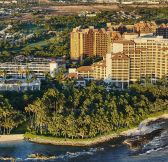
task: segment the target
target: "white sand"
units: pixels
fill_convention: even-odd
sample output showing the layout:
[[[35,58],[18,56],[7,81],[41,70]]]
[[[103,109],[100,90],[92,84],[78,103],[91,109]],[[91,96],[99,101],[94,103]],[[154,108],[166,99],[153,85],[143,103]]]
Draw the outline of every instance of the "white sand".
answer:
[[[13,135],[0,135],[0,142],[4,142],[13,141],[17,141],[25,139],[24,138],[24,134],[15,134]]]

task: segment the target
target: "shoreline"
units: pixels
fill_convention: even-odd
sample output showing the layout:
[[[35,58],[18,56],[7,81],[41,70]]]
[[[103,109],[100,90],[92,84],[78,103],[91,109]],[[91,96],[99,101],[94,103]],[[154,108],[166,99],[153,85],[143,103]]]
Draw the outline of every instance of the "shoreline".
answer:
[[[136,135],[138,131],[138,126],[135,128],[133,128],[125,130],[119,132],[113,133],[106,135],[89,139],[67,139],[54,137],[43,136],[41,135],[25,134],[25,139],[26,139],[31,142],[42,144],[60,145],[65,146],[77,146],[81,147],[88,146],[92,146],[108,142],[117,138],[124,137],[126,138],[127,137]],[[166,112],[165,114],[159,115],[158,116],[154,115],[153,117],[150,117],[142,121],[141,123],[148,123],[155,120],[163,118],[164,119],[168,119],[168,115]]]
[[[13,134],[9,135],[0,135],[0,143],[3,142],[8,142],[17,141],[24,140],[24,134]]]
[[[70,146],[83,147],[87,146],[85,147],[93,146],[105,143],[115,139],[122,138],[129,136],[129,134],[131,134],[137,130],[137,128],[132,128],[132,129],[121,131],[122,132],[112,133],[107,135],[103,135],[98,137],[87,139],[67,139],[54,137],[39,135],[34,135],[30,133],[25,134],[25,140],[35,143],[44,144],[58,145],[65,146]]]
[[[116,138],[117,138],[121,137],[117,134],[110,134],[112,135],[108,135],[95,138],[89,139],[67,139],[51,137],[42,136],[36,135],[32,135],[35,137],[31,138],[27,138],[27,137],[24,138],[31,142],[35,143],[44,144],[58,145],[65,146],[74,146],[79,147],[77,146],[81,147],[97,145],[103,143],[107,142]]]
[[[53,137],[41,135],[35,135],[30,133],[22,134],[4,135],[0,135],[0,143],[3,142],[9,142],[25,140],[35,143],[44,144],[58,145],[65,146],[77,146],[82,147],[87,146],[92,146],[101,144],[120,138],[124,138],[136,135],[136,134],[138,131],[138,126],[135,128],[133,128],[125,130],[124,129],[119,131],[118,132],[100,136],[94,138],[86,139],[68,139]],[[159,115],[158,116],[150,117],[142,121],[141,123],[146,123],[146,124],[152,121],[163,118],[164,119],[168,119],[168,115],[166,112],[165,114]]]

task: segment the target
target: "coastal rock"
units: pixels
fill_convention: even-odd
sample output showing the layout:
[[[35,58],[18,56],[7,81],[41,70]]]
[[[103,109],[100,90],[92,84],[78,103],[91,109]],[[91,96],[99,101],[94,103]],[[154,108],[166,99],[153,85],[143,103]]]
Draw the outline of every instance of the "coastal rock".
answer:
[[[141,149],[139,148],[143,147],[144,144],[146,144],[152,140],[153,140],[153,138],[161,135],[162,129],[157,129],[159,130],[156,130],[150,133],[142,135],[138,135],[127,139],[122,143],[126,144],[132,149],[136,150],[137,149]]]
[[[128,145],[131,149],[137,152],[142,152],[140,153],[149,152],[147,153],[151,152],[148,150],[158,150],[167,146],[168,146],[168,116],[166,115],[163,116],[146,120],[141,123],[135,133],[129,134],[129,136],[124,142],[124,144]]]
[[[28,155],[27,161],[28,160],[33,160],[31,159],[36,160],[49,160],[54,159],[57,157],[55,156],[47,156],[42,154],[36,153],[37,154],[32,154]]]
[[[15,158],[6,156],[2,157],[0,157],[0,161],[15,161]]]

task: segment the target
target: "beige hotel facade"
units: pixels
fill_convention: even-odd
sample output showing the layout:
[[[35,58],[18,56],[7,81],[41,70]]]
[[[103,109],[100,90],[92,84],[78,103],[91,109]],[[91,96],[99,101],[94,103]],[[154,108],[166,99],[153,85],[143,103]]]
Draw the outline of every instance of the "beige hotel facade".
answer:
[[[114,40],[121,38],[121,36],[119,32],[110,30],[106,30],[103,28],[100,29],[100,30],[93,28],[95,27],[91,27],[84,29],[79,28],[81,27],[75,27],[70,34],[70,54],[71,60],[82,60],[83,57],[91,56],[90,57],[96,56],[105,57],[106,54],[110,52],[111,52],[112,42]]]
[[[80,78],[95,80],[103,80],[106,82],[111,82],[117,85],[120,84],[122,88],[129,86],[129,82],[135,82],[140,80],[144,80],[148,77],[153,84],[159,79],[166,76],[168,79],[168,39],[164,39],[163,37],[159,36],[156,37],[149,35],[138,37],[136,33],[134,39],[131,33],[131,40],[125,39],[113,41],[112,48],[112,52],[107,53],[103,60],[94,64],[90,66],[84,66],[77,68],[76,72],[79,79]]]

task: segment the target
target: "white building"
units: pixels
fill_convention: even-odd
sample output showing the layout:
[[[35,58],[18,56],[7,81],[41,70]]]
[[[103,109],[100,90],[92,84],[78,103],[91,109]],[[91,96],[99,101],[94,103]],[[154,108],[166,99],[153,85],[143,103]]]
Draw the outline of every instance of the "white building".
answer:
[[[41,84],[41,83],[40,79],[33,80],[17,79],[13,79],[3,80],[4,79],[0,80],[0,91],[31,91],[40,90]]]
[[[26,78],[26,77],[28,74],[34,76],[38,78],[44,79],[47,74],[49,74],[53,77],[55,74],[58,67],[58,64],[55,62],[36,62],[22,63],[6,62],[4,63],[0,63],[0,72],[5,74],[0,74],[2,75],[0,76],[4,75],[9,76],[15,78]]]

